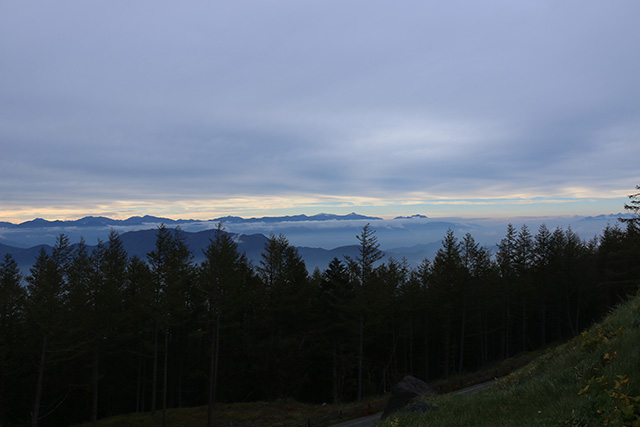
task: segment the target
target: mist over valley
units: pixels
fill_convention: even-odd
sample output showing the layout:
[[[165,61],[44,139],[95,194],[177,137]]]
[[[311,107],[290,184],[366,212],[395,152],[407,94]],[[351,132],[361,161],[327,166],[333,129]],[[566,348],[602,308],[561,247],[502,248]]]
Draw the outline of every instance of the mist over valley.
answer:
[[[385,258],[405,259],[413,268],[426,258],[433,259],[447,230],[451,229],[460,238],[469,232],[480,245],[493,250],[504,234],[509,223],[519,230],[524,224],[534,233],[543,223],[551,230],[557,227],[570,228],[586,241],[600,235],[606,225],[615,225],[620,217],[627,217],[631,214],[615,214],[594,216],[493,218],[433,218],[419,214],[388,219],[352,213],[348,215],[323,214],[252,218],[226,217],[207,220],[176,220],[151,216],[133,217],[123,220],[90,216],[70,221],[36,219],[18,224],[0,222],[0,256],[11,253],[25,275],[43,245],[49,250],[61,233],[67,235],[73,245],[83,240],[91,249],[100,241],[106,240],[111,229],[118,232],[129,255],[146,259],[146,255],[153,250],[157,229],[162,223],[169,228],[181,227],[197,264],[204,259],[203,252],[221,222],[225,231],[232,234],[240,249],[255,266],[259,265],[262,252],[269,236],[282,234],[296,247],[310,272],[317,268],[323,271],[334,257],[343,259],[345,255],[353,257],[357,254],[357,236],[364,225],[369,223],[375,231]]]

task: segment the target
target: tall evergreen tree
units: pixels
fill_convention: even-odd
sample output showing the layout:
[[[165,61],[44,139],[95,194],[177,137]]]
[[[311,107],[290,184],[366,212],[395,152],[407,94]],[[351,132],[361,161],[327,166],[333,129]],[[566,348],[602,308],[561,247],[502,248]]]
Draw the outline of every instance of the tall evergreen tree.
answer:
[[[96,426],[98,413],[99,379],[105,377],[112,377],[116,374],[106,375],[101,375],[101,358],[104,354],[103,342],[115,347],[117,335],[124,319],[123,294],[127,279],[127,273],[128,257],[118,233],[113,230],[109,234],[107,244],[100,242],[92,255],[96,273],[96,278],[91,283],[88,304],[92,312],[89,319],[92,324],[93,340],[92,382],[92,403],[91,418],[92,424]],[[107,348],[106,351],[114,351],[116,348]]]
[[[517,292],[520,295],[521,309],[520,319],[521,323],[520,338],[521,342],[520,349],[523,352],[527,350],[527,325],[529,297],[532,291],[532,270],[535,257],[533,238],[527,226],[523,224],[516,238],[514,255],[515,253],[514,263],[516,276]]]
[[[353,300],[355,298],[353,282],[349,277],[348,270],[342,261],[337,258],[333,258],[328,267],[321,275],[320,282],[320,299],[321,309],[324,314],[322,318],[330,347],[332,400],[334,404],[343,400],[344,388],[350,369],[349,358],[350,354],[348,345],[352,334],[354,314],[352,310]]]
[[[458,371],[461,372],[464,368],[465,344],[466,332],[468,313],[468,299],[470,294],[474,291],[476,272],[476,265],[479,261],[480,250],[479,245],[474,239],[470,233],[466,233],[460,245],[462,266],[462,275],[458,296],[461,305],[460,310],[460,329],[459,350]]]
[[[156,313],[154,287],[150,267],[144,260],[135,255],[129,258],[127,269],[127,277],[126,284],[123,290],[123,304],[124,318],[123,323],[128,326],[127,331],[128,347],[137,357],[136,367],[130,367],[129,377],[136,376],[135,398],[131,402],[135,402],[135,412],[144,412],[147,407],[147,389],[148,383],[147,379],[148,359],[154,359],[149,354],[153,352],[153,338],[155,334],[155,327],[154,320]]]
[[[624,208],[631,213],[635,216],[631,218],[625,218],[620,221],[622,221],[633,227],[640,227],[640,189],[640,185],[636,185],[636,190],[639,190],[639,191],[628,196],[630,200],[629,203],[625,203]]]
[[[43,248],[39,253],[27,279],[28,302],[27,307],[28,316],[41,339],[35,394],[31,418],[31,426],[36,427],[40,420],[47,355],[50,351],[52,337],[56,334],[60,334],[64,329],[62,312],[64,308],[67,289],[68,270],[71,259],[71,250],[68,237],[64,235],[59,235],[50,257]]]
[[[510,351],[512,335],[512,315],[511,308],[513,300],[514,286],[517,277],[516,262],[516,240],[517,236],[516,231],[512,224],[508,224],[506,236],[502,239],[498,246],[498,251],[496,255],[496,259],[500,272],[502,287],[501,291],[503,323],[502,328],[503,332],[502,343],[502,357],[506,358],[510,356]]]
[[[363,228],[361,233],[356,236],[359,243],[359,254],[355,260],[358,274],[359,284],[359,334],[358,355],[357,400],[361,401],[363,386],[362,381],[364,354],[365,310],[366,312],[365,301],[374,264],[384,256],[380,250],[378,241],[374,230],[368,222]]]
[[[210,336],[208,408],[207,426],[212,424],[212,414],[216,400],[221,340],[221,323],[229,321],[225,318],[234,316],[233,310],[239,311],[238,306],[242,297],[241,293],[245,288],[244,283],[247,279],[250,268],[245,254],[239,254],[237,245],[229,234],[223,231],[222,224],[219,223],[214,237],[204,252],[205,258],[201,265],[199,279],[199,288],[205,295],[208,331]]]
[[[266,244],[258,270],[258,275],[265,289],[267,297],[268,334],[269,340],[267,347],[269,351],[265,354],[266,360],[265,384],[268,396],[275,397],[298,394],[306,381],[307,363],[300,355],[308,353],[311,333],[306,327],[309,323],[312,312],[313,291],[310,285],[306,267],[296,248],[290,244],[284,235],[275,236],[271,235]]]
[[[162,331],[164,341],[162,379],[162,424],[166,425],[166,411],[169,404],[169,375],[170,341],[174,344],[171,397],[174,405],[176,399],[180,407],[182,396],[181,381],[183,376],[181,361],[185,349],[183,340],[187,338],[182,327],[192,311],[193,280],[194,268],[192,261],[193,257],[186,243],[184,236],[179,228],[170,231],[163,223],[157,230],[155,249],[148,254],[155,289],[156,321],[156,331],[154,339],[154,360],[151,404],[152,414],[156,408],[158,358],[159,354],[158,333]]]
[[[20,404],[16,400],[20,376],[20,347],[24,337],[24,330],[26,295],[25,289],[21,286],[21,275],[16,262],[12,255],[6,253],[0,265],[0,425],[6,425],[13,405]]]
[[[424,380],[429,382],[430,376],[430,371],[429,367],[430,361],[429,353],[431,337],[429,332],[431,325],[429,320],[433,308],[431,305],[430,295],[431,269],[431,263],[426,257],[411,275],[414,281],[416,281],[419,287],[421,293],[420,302],[420,309],[422,312],[422,325],[424,353],[423,357],[424,369]]]
[[[442,348],[442,358],[443,374],[446,378],[450,374],[451,368],[453,324],[453,317],[456,301],[456,297],[459,292],[462,283],[464,279],[464,270],[460,244],[458,240],[451,229],[449,229],[442,243],[442,248],[438,250],[432,264],[432,271],[431,280],[432,292],[439,302],[440,310],[440,323],[442,326],[443,341]]]
[[[547,314],[551,291],[551,276],[550,267],[552,262],[551,241],[551,234],[544,222],[539,228],[534,240],[534,274],[535,286],[539,303],[539,319],[540,345],[545,346],[547,342]]]

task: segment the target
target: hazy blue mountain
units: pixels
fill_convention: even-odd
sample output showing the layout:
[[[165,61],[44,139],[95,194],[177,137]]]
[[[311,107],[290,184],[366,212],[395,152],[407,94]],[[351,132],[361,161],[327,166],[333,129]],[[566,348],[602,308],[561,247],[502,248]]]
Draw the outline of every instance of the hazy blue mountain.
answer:
[[[50,254],[52,250],[51,246],[47,245],[39,245],[28,248],[19,248],[2,244],[0,242],[0,263],[4,258],[5,254],[8,253],[12,255],[21,271],[24,278],[29,274],[29,270],[35,261],[36,258],[39,253],[41,248],[43,248]]]
[[[382,220],[382,218],[366,216],[353,213],[345,215],[340,215],[321,213],[316,215],[308,216],[304,214],[298,215],[274,217],[244,218],[233,216],[222,217],[217,219],[209,220],[213,222],[222,222],[226,224],[231,223],[278,223],[282,222],[325,221],[337,220],[337,221],[360,220],[367,220],[371,221]]]
[[[134,217],[124,220],[118,220],[97,216],[89,216],[73,221],[50,221],[39,218],[19,224],[0,223],[0,255],[9,252],[13,254],[22,269],[30,266],[42,245],[53,245],[57,236],[66,234],[73,244],[83,239],[90,246],[106,240],[110,231],[114,230],[119,233],[129,254],[146,259],[146,254],[153,249],[157,227],[162,223],[170,228],[181,227],[193,252],[195,262],[201,262],[202,251],[214,235],[218,223],[222,221],[225,231],[233,235],[239,245],[240,250],[247,253],[248,257],[257,267],[267,236],[283,234],[291,244],[298,248],[310,271],[317,267],[324,269],[334,256],[342,259],[343,255],[355,256],[354,248],[363,226],[369,222],[376,231],[381,250],[389,257],[399,260],[406,258],[411,265],[417,265],[426,257],[432,260],[440,246],[442,239],[450,228],[459,239],[469,232],[480,245],[492,249],[503,238],[509,222],[518,230],[525,224],[534,235],[542,223],[550,229],[569,227],[583,239],[588,240],[600,235],[605,225],[618,225],[618,218],[632,216],[628,214],[601,215],[590,217],[579,216],[567,217],[538,217],[503,219],[479,218],[430,218],[420,214],[388,220],[351,213],[347,215],[337,215],[327,214],[253,218],[228,217],[205,221],[191,220],[179,220],[150,216]]]
[[[629,219],[634,217],[635,215],[631,213],[620,213],[616,214],[612,214],[582,217],[578,217],[580,222],[589,221],[614,221],[620,218],[624,218]]]
[[[77,220],[53,220],[53,221],[37,218],[17,224],[6,222],[0,222],[0,228],[8,228],[12,227],[29,228],[76,227],[98,227],[121,226],[136,226],[154,224],[176,225],[209,222],[216,223],[220,222],[227,223],[269,223],[310,221],[349,220],[382,220],[382,218],[365,216],[354,213],[346,215],[338,215],[321,213],[316,215],[308,216],[303,214],[299,215],[274,217],[264,217],[244,218],[232,216],[222,217],[205,221],[192,219],[183,219],[175,220],[166,218],[147,215],[143,216],[134,216],[124,220],[116,220],[100,216],[89,216],[81,218]]]
[[[327,268],[331,260],[336,257],[342,261],[347,256],[355,259],[358,255],[359,245],[349,245],[328,249],[313,247],[298,247],[299,252],[305,263],[310,273],[316,268],[323,270]],[[143,260],[147,260],[147,254],[154,250],[156,238],[156,229],[127,232],[120,235],[123,245],[129,256],[137,256]],[[261,256],[268,238],[261,234],[249,234],[251,235],[229,233],[237,244],[240,252],[244,253],[254,266],[260,266]],[[392,258],[399,260],[406,258],[412,266],[417,266],[427,255],[431,259],[440,246],[440,242],[434,242],[428,245],[419,245],[409,248],[396,248],[385,252],[385,259]],[[10,253],[16,260],[24,276],[28,275],[30,269],[42,246],[49,254],[53,248],[49,245],[39,245],[28,248],[21,248],[0,244],[0,257],[4,257],[4,253]],[[185,240],[193,255],[193,262],[200,264],[204,259],[204,251],[215,236],[216,230],[211,229],[198,232],[184,232]],[[96,245],[87,245],[90,252],[94,249]],[[75,242],[72,247],[78,246]]]
[[[143,217],[137,216],[131,217],[125,220],[116,220],[105,217],[88,216],[77,220],[57,220],[51,221],[40,218],[18,224],[17,227],[24,228],[40,228],[63,227],[98,227],[121,226],[126,226],[150,224],[163,223],[169,225],[195,222],[195,220],[174,220],[167,218],[148,216]]]
[[[154,250],[156,238],[156,229],[151,230],[143,230],[124,233],[120,236],[124,247],[131,256],[136,255],[142,259],[146,259],[148,253]],[[232,233],[228,233],[238,245],[239,251],[245,253],[250,260],[254,261],[259,260],[262,252],[267,241],[267,237],[261,234],[243,235]],[[185,240],[193,255],[194,262],[199,263],[204,259],[204,251],[210,243],[215,237],[216,229],[210,229],[198,232],[190,232],[184,231]]]
[[[137,256],[146,261],[148,253],[154,250],[156,238],[156,229],[122,233],[120,237],[123,245],[129,256]],[[25,277],[29,274],[29,269],[33,264],[42,247],[50,254],[52,249],[52,245],[39,245],[27,248],[20,248],[0,243],[0,261],[8,252],[13,256]],[[240,252],[244,252],[254,265],[258,265],[262,252],[268,238],[261,234],[241,235],[230,233],[237,244]],[[216,230],[212,229],[196,233],[184,232],[186,242],[194,257],[194,262],[199,263],[204,259],[204,251],[209,244],[211,239],[215,238]],[[97,245],[86,245],[91,252]],[[75,248],[77,243],[70,245]]]

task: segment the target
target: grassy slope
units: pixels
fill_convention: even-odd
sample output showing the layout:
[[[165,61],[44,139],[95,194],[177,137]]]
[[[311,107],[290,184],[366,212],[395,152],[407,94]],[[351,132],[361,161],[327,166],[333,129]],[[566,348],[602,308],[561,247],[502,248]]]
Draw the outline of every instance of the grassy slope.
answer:
[[[365,416],[381,411],[386,403],[386,398],[375,398],[356,403],[324,406],[300,403],[292,400],[281,399],[274,402],[259,402],[226,404],[222,403],[217,404],[214,412],[212,425],[216,426],[251,427],[266,427],[286,425],[296,423],[307,426],[307,419],[319,420],[327,420],[326,424],[336,423],[347,419]],[[207,415],[207,406],[173,409],[167,410],[167,425],[173,427],[201,427],[206,425]],[[99,420],[97,424],[101,427],[153,427],[162,425],[162,412],[160,409],[153,417],[148,413],[131,414],[116,416]],[[88,427],[92,423],[84,423],[77,427]],[[338,414],[342,414],[343,419],[338,418]],[[318,425],[315,420],[312,425]]]
[[[588,426],[609,425],[640,426],[640,294],[614,310],[601,322],[569,342],[549,350],[533,362],[513,373],[491,388],[474,395],[462,396],[451,395],[431,397],[426,401],[439,410],[424,414],[405,414],[385,420],[379,426],[556,426]]]

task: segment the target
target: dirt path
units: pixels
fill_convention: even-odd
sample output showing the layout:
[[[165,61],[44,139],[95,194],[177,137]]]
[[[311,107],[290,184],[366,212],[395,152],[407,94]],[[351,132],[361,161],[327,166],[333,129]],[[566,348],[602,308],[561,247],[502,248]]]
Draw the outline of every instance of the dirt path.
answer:
[[[375,425],[380,419],[382,412],[376,414],[365,417],[355,419],[330,426],[331,427],[371,427]],[[461,395],[472,394],[488,387],[492,385],[496,382],[500,380],[500,378],[492,380],[471,386],[449,393],[450,394]]]

